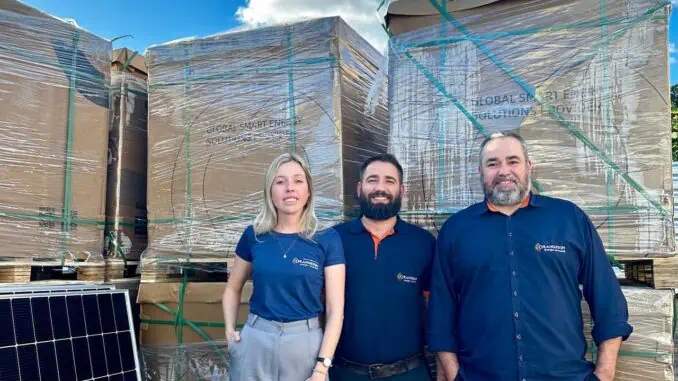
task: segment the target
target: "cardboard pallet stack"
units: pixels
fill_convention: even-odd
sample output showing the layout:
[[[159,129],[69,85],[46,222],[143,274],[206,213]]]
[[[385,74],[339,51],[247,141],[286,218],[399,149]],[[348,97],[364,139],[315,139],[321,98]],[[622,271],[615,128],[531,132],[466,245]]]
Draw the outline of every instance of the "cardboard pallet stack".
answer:
[[[390,40],[389,75],[390,150],[403,161],[408,194],[403,201],[404,216],[432,230],[438,229],[441,218],[484,198],[478,173],[478,146],[492,131],[517,130],[527,141],[534,166],[533,189],[537,192],[570,200],[587,211],[610,253],[617,257],[670,256],[675,249],[671,171],[670,117],[667,44],[669,5],[652,0],[634,1],[627,0],[599,1],[553,0],[485,1],[483,6],[456,9],[453,0],[444,16],[427,1],[401,0],[390,4],[387,25],[395,36]]]
[[[22,278],[8,281],[27,281],[23,275],[30,277],[30,263],[71,264],[95,264],[103,266],[102,252],[108,128],[111,43],[73,25],[12,0],[0,3],[0,38],[3,48],[0,52],[0,128],[0,258],[3,262],[2,277],[12,271],[22,271]],[[16,270],[15,264],[25,264],[20,270]]]
[[[674,326],[674,290],[658,290],[636,287],[623,287],[623,292],[629,305],[629,322],[635,329],[628,341],[623,343],[620,352],[615,380],[624,381],[674,381],[674,346],[673,342]],[[591,349],[586,357],[593,360],[597,354],[590,336],[593,325],[588,305],[583,301],[582,308],[584,316],[584,330],[587,334],[587,340]]]
[[[225,336],[222,302],[222,297],[225,284],[220,282],[214,283],[189,283],[186,288],[182,304],[178,299],[181,283],[165,284],[143,284],[138,299],[140,307],[141,326],[139,334],[145,371],[145,377],[149,380],[174,380],[181,374],[180,380],[228,380],[228,347]],[[253,290],[251,280],[244,287],[238,314],[238,325],[242,326],[246,321],[249,310],[249,300]],[[185,320],[182,328],[175,321],[180,304],[184,310],[182,314]]]
[[[360,163],[369,156],[387,151],[388,126],[385,99],[372,114],[365,112],[367,95],[383,57],[339,18],[323,18],[309,21],[173,42],[149,48],[145,55],[149,71],[148,170],[149,246],[141,261],[142,282],[139,299],[142,311],[141,346],[148,372],[154,380],[164,380],[180,373],[183,380],[198,379],[205,374],[223,375],[225,370],[223,319],[220,302],[228,267],[221,265],[233,260],[235,244],[262,206],[265,173],[273,158],[284,152],[297,152],[307,160],[313,176],[317,212],[321,226],[330,226],[353,214],[357,206],[355,191]],[[157,321],[179,321],[181,312],[188,321],[207,323],[198,325],[208,336],[201,335],[189,324],[183,325],[181,336],[173,334],[175,327]],[[170,309],[158,309],[156,303],[169,303]],[[212,282],[199,283],[191,281],[201,277]]]
[[[678,283],[678,276],[669,269],[675,266],[675,258],[655,259],[675,255],[671,163],[671,149],[668,62],[668,2],[617,0],[586,1],[564,0],[487,0],[478,2],[397,0],[389,4],[384,20],[393,36],[389,45],[389,149],[403,162],[408,193],[403,201],[403,216],[435,232],[447,216],[484,198],[478,173],[479,144],[491,133],[504,130],[517,131],[526,139],[534,165],[533,191],[574,201],[591,217],[609,253],[621,262],[635,257],[647,260],[627,268],[627,275],[637,282],[643,273],[653,287],[624,287],[635,332],[622,346],[616,380],[673,380],[673,289]],[[591,321],[587,305],[583,304],[587,335],[590,335]]]
[[[317,212],[323,226],[338,222],[357,205],[354,195],[360,161],[374,153],[386,151],[387,128],[385,104],[372,116],[363,112],[366,97],[381,58],[380,54],[339,18],[326,18],[300,23],[175,42],[149,48],[146,57],[149,73],[149,155],[148,160],[149,258],[181,258],[190,252],[191,258],[230,257],[241,233],[252,221],[261,206],[265,170],[279,153],[294,151],[306,158],[313,173]]]

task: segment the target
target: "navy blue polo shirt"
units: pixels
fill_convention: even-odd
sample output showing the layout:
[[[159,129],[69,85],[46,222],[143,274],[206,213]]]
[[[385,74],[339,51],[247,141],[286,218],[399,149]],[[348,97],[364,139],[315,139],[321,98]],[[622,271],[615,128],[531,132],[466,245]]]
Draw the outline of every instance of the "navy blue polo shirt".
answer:
[[[343,249],[340,237],[334,229],[328,229],[317,233],[310,242],[297,234],[287,234],[272,232],[255,236],[253,227],[249,226],[242,235],[236,249],[236,255],[246,261],[252,263],[253,293],[250,300],[250,312],[266,319],[281,322],[289,322],[319,317],[323,310],[321,295],[325,279],[323,268],[344,263]]]
[[[334,227],[342,238],[346,260],[346,293],[344,325],[336,354],[347,360],[363,364],[391,363],[408,358],[423,351],[425,343],[425,300],[422,293],[429,290],[432,265],[435,249],[435,239],[429,232],[398,219],[392,234],[385,237],[375,246],[371,233],[366,230],[360,218]]]
[[[510,216],[491,211],[485,202],[475,204],[448,219],[439,233],[429,306],[428,340],[431,351],[456,352],[460,363],[460,373],[464,380],[551,381],[555,380],[584,381],[594,371],[594,365],[585,359],[587,345],[584,334],[581,307],[582,293],[579,286],[583,284],[583,295],[589,304],[594,322],[592,337],[596,343],[618,337],[626,339],[633,330],[628,323],[627,304],[598,234],[587,215],[571,202],[532,194],[529,203]]]

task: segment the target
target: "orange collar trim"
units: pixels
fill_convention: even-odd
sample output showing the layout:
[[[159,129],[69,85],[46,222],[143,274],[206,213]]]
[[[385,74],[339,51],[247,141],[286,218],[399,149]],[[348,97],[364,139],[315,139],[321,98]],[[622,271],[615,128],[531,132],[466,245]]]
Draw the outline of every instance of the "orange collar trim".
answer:
[[[528,206],[530,201],[530,195],[528,194],[521,202],[519,208],[524,208]],[[495,212],[499,212],[499,211],[498,207],[488,201],[486,201],[487,206],[490,211]]]

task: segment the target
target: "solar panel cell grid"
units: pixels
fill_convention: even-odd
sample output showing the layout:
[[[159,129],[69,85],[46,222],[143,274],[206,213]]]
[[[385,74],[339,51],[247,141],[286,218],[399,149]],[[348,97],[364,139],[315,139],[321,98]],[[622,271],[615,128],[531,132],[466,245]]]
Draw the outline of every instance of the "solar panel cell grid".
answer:
[[[129,303],[126,291],[114,290],[80,291],[76,294],[48,294],[42,293],[5,295],[0,297],[0,381],[79,381],[114,380],[127,381],[140,379],[133,334],[129,329],[130,325]]]

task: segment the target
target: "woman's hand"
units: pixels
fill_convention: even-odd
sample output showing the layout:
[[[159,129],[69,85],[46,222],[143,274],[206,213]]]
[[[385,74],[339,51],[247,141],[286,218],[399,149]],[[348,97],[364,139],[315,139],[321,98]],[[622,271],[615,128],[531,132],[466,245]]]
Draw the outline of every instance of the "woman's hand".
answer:
[[[226,329],[226,338],[229,343],[235,343],[240,342],[240,332],[238,331]]]
[[[321,370],[317,365],[311,376],[305,381],[325,381],[327,378],[327,370],[323,369]]]

